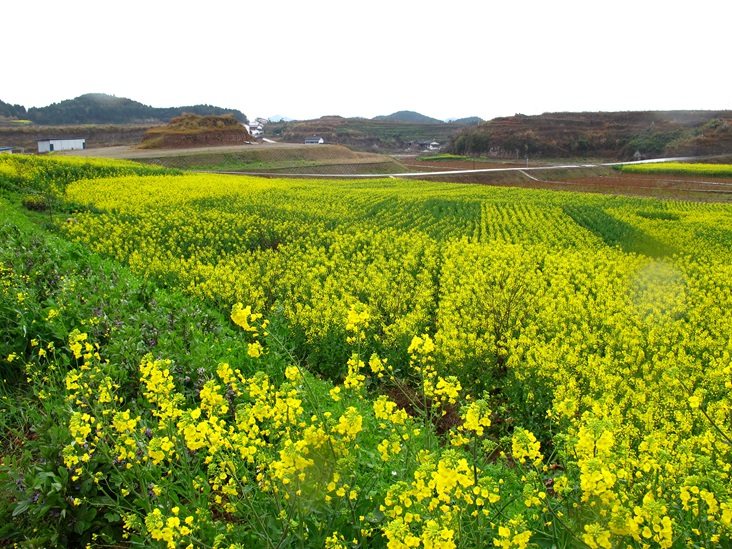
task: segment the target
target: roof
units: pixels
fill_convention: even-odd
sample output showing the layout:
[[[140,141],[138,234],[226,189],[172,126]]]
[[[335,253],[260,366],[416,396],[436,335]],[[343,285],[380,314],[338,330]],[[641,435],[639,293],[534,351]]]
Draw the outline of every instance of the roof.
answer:
[[[50,137],[52,138],[39,139],[38,142],[48,141],[61,140],[84,140],[87,138],[83,137]]]
[[[0,146],[0,150],[11,150],[14,148],[9,146],[8,147],[4,146]]]

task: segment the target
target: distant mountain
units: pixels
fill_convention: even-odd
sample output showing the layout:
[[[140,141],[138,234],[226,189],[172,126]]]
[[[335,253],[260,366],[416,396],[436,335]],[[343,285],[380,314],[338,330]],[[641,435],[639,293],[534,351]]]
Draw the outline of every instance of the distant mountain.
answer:
[[[199,105],[179,107],[159,108],[148,106],[133,100],[99,93],[81,95],[74,99],[66,100],[45,107],[28,109],[26,117],[37,124],[48,125],[109,124],[148,123],[153,122],[166,122],[185,113],[191,113],[203,116],[231,114],[235,116],[237,120],[244,123],[248,122],[246,116],[240,111],[233,109],[226,109],[209,105]]]
[[[445,122],[456,124],[465,125],[473,125],[478,124],[484,122],[482,118],[475,116],[471,117],[456,119],[449,119]]]
[[[372,119],[377,120],[392,120],[415,123],[433,124],[438,123],[442,123],[442,121],[434,118],[429,117],[413,111],[399,111],[392,114],[377,116]]]

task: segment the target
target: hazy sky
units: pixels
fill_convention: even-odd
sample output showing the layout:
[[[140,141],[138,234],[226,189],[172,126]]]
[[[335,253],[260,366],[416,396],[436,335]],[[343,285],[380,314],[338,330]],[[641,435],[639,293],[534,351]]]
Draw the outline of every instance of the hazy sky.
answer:
[[[370,117],[410,109],[435,118],[478,116],[482,118],[561,111],[732,109],[732,67],[729,28],[732,5],[728,0],[698,0],[691,2],[604,0],[473,0],[372,0],[368,2],[316,0],[211,0],[195,2],[68,0],[36,0],[32,2],[2,2],[0,48],[4,59],[0,76],[0,100],[29,107],[44,106],[87,93],[100,92],[128,98],[157,107],[182,106],[202,103],[238,109],[250,117],[281,115],[304,120],[330,114]]]

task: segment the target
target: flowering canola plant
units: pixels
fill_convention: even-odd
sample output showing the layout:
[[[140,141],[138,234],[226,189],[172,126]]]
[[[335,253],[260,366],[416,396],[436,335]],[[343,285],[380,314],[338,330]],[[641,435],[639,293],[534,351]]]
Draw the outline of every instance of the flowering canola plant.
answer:
[[[400,181],[346,182],[292,181],[206,175],[101,178],[69,186],[66,198],[92,207],[61,227],[71,239],[126,264],[137,273],[220,308],[234,306],[230,313],[247,349],[246,364],[213,360],[193,389],[180,375],[175,357],[139,356],[137,400],[120,400],[113,364],[104,361],[104,349],[79,330],[70,334],[67,347],[73,367],[66,374],[68,443],[63,449],[63,461],[74,481],[95,483],[115,500],[119,526],[133,543],[164,546],[497,547],[719,547],[732,541],[732,281],[732,220],[728,205],[672,202]]]

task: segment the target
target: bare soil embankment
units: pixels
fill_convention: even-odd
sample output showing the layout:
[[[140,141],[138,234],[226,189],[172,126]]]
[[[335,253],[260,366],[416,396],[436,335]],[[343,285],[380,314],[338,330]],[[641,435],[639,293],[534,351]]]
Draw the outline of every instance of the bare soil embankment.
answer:
[[[351,151],[345,147],[333,145],[310,145],[283,143],[261,143],[263,144],[236,145],[209,147],[191,147],[171,149],[141,149],[134,147],[117,147],[80,151],[68,151],[63,154],[79,156],[95,156],[126,159],[174,168],[213,171],[272,174],[383,174],[402,173],[408,170],[392,157],[378,154]]]
[[[12,147],[18,151],[22,149],[26,152],[37,152],[37,141],[52,138],[85,138],[87,148],[94,148],[116,146],[130,146],[141,142],[146,132],[153,126],[148,124],[146,125],[91,125],[69,126],[43,126],[35,125],[13,126],[0,126],[0,145]]]

